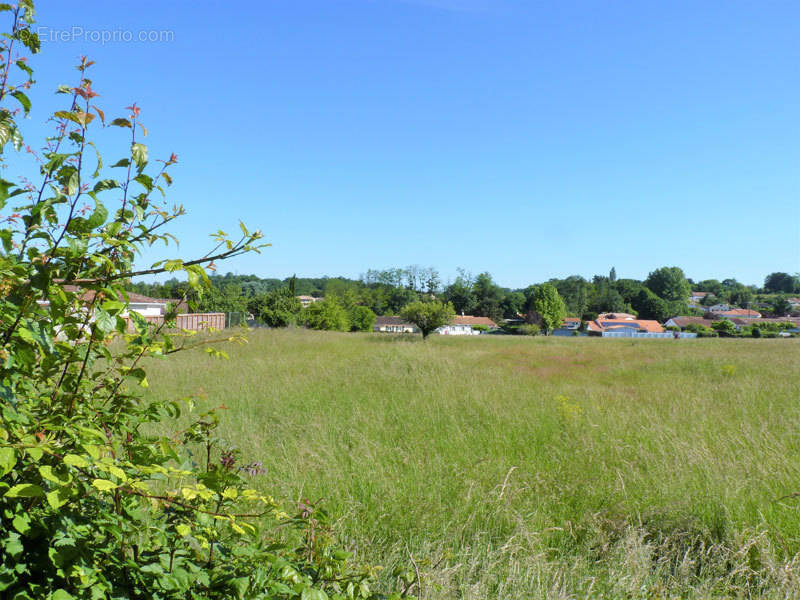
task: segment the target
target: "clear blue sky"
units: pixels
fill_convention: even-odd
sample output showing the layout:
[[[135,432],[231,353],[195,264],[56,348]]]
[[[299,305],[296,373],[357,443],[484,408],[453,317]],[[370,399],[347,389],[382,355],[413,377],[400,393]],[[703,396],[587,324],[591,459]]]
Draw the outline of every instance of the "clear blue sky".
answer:
[[[532,2],[524,0],[299,0],[244,2],[69,2],[39,0],[39,25],[53,30],[170,30],[172,42],[97,42],[87,33],[75,41],[44,41],[42,54],[34,60],[39,82],[29,131],[55,107],[51,89],[75,76],[70,67],[82,53],[97,61],[92,77],[107,115],[136,100],[150,130],[151,155],[179,154],[171,200],[185,204],[190,214],[175,228],[184,256],[196,255],[208,246],[207,234],[219,227],[235,230],[239,218],[262,231],[275,247],[219,266],[221,270],[265,276],[358,275],[368,269],[418,264],[437,267],[446,281],[461,266],[474,273],[489,271],[500,284],[513,287],[572,274],[606,273],[614,265],[620,277],[644,278],[654,267],[678,265],[693,279],[732,277],[759,284],[770,271],[800,272],[800,51],[798,2]],[[114,136],[104,134],[106,157],[111,160]]]

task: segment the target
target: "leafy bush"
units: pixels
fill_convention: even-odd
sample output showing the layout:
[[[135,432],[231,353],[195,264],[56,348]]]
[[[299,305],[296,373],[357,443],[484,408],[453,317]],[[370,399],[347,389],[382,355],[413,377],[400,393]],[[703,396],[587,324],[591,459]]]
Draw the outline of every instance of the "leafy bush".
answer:
[[[706,326],[702,325],[698,323],[691,323],[683,329],[687,332],[696,333],[700,337],[718,337],[718,333],[712,329]]]
[[[222,251],[194,261],[168,260],[136,272],[133,257],[144,247],[173,238],[160,229],[183,213],[152,196],[171,184],[175,154],[155,166],[139,136],[147,135],[135,104],[124,117],[109,119],[95,104],[96,94],[86,72],[92,63],[82,58],[76,87],[60,86],[67,108],[54,114],[55,132],[41,154],[39,185],[0,180],[0,211],[14,201],[12,212],[0,215],[0,434],[0,597],[17,599],[126,598],[282,598],[371,597],[371,570],[351,568],[347,554],[336,549],[322,510],[304,501],[291,517],[271,498],[250,488],[259,465],[241,465],[238,451],[216,435],[217,417],[214,411],[201,415],[187,430],[165,436],[151,433],[169,427],[183,411],[191,410],[193,400],[157,401],[143,399],[146,360],[199,348],[198,361],[224,356],[214,343],[228,339],[213,333],[199,341],[189,333],[168,333],[175,323],[171,315],[159,326],[130,310],[123,285],[135,275],[185,271],[191,288],[201,294],[208,281],[202,265],[259,249],[261,234],[245,228],[236,240],[219,231],[214,237]],[[0,66],[0,158],[6,164],[6,147],[22,148],[22,136],[6,103],[14,100],[27,114],[32,70],[23,56]],[[13,32],[0,40],[1,62],[21,51],[38,51],[31,0],[22,0],[17,8],[0,4],[0,10],[13,12]],[[88,134],[101,126],[118,128],[129,136],[129,152],[111,166],[121,177],[109,177]],[[12,68],[24,78],[18,85],[8,75]]]
[[[522,335],[535,336],[541,334],[541,329],[538,325],[534,324],[527,324],[527,323],[519,326],[517,329],[518,334]]]
[[[302,305],[289,288],[282,288],[259,295],[250,303],[248,307],[260,322],[271,327],[285,327],[296,324],[302,310]]]
[[[307,327],[318,330],[349,331],[351,326],[350,319],[348,313],[335,296],[328,296],[324,300],[311,303],[303,309],[301,316],[301,320]]]
[[[452,304],[449,302],[445,304],[437,300],[430,301],[420,301],[414,302],[406,306],[401,312],[401,317],[405,320],[417,326],[420,330],[424,340],[432,332],[441,327],[450,323],[455,316],[455,311]]]
[[[711,326],[720,336],[727,337],[732,337],[737,335],[737,331],[735,326],[733,322],[727,319],[721,319],[721,320],[713,322]]]
[[[489,327],[486,325],[479,324],[477,325],[472,325],[471,327],[473,331],[485,332],[489,332]]]
[[[351,309],[349,316],[352,331],[371,332],[373,329],[377,319],[377,317],[373,311],[367,307],[363,306],[356,306]]]

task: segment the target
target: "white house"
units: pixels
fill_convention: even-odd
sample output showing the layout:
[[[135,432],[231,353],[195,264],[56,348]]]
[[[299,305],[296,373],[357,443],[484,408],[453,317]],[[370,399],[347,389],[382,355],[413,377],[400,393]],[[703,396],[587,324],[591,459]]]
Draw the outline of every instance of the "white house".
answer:
[[[393,333],[420,333],[420,330],[414,325],[405,321],[400,316],[380,316],[376,318],[376,322],[372,330],[376,332]]]
[[[498,327],[496,323],[487,317],[478,317],[466,315],[455,316],[451,323],[437,329],[436,332],[442,335],[479,335],[483,332],[472,327],[477,325],[485,327],[489,329],[497,329]]]
[[[301,295],[296,297],[304,308],[308,306],[312,303],[322,300],[323,299],[307,295]]]

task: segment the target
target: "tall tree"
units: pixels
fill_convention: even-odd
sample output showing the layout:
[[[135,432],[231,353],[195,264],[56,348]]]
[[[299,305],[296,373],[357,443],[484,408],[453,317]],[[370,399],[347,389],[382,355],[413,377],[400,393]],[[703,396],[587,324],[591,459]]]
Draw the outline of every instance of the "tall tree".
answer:
[[[545,335],[549,335],[553,330],[561,326],[566,316],[566,309],[563,300],[558,293],[557,289],[551,284],[547,283],[530,288],[527,304],[528,320],[540,326],[545,333]]]
[[[474,294],[472,277],[462,269],[459,269],[459,274],[455,281],[448,286],[443,294],[445,301],[451,302],[454,308],[457,313],[470,314],[474,311],[476,304],[476,299]]]
[[[765,278],[764,285],[764,290],[769,293],[800,293],[800,277],[783,272],[775,272],[770,274]]]
[[[554,284],[565,303],[568,314],[573,316],[580,317],[586,312],[592,287],[592,284],[581,276],[577,275],[573,275],[563,279],[551,279],[549,283]]]
[[[451,303],[443,303],[437,299],[432,301],[419,301],[411,303],[404,308],[401,313],[402,318],[418,327],[423,335],[423,339],[426,339],[429,334],[439,328],[450,323],[455,316],[455,312]]]
[[[687,301],[691,292],[691,287],[686,278],[682,269],[678,267],[663,267],[650,273],[644,284],[657,295],[667,301]]]
[[[503,291],[493,280],[491,276],[487,271],[477,276],[473,285],[473,293],[475,300],[475,307],[473,314],[477,316],[483,316],[491,318],[493,321],[498,322],[503,319],[503,312],[501,305],[504,296]]]

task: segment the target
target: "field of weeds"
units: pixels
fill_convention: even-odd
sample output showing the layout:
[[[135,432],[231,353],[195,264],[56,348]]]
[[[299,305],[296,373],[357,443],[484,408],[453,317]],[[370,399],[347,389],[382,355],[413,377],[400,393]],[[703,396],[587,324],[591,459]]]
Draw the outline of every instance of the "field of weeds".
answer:
[[[371,334],[338,334],[294,329],[249,331],[249,344],[227,348],[232,360],[223,362],[193,351],[148,364],[150,393],[173,398],[200,392],[199,410],[224,404],[222,433],[242,449],[244,461],[261,461],[265,473],[254,478],[257,486],[290,505],[301,498],[319,500],[334,520],[340,539],[364,560],[383,565],[387,574],[398,566],[410,569],[416,581],[410,592],[425,598],[742,597],[794,597],[800,594],[800,503],[790,497],[800,490],[800,344],[795,340],[646,340],[582,338],[432,337],[427,341]]]

